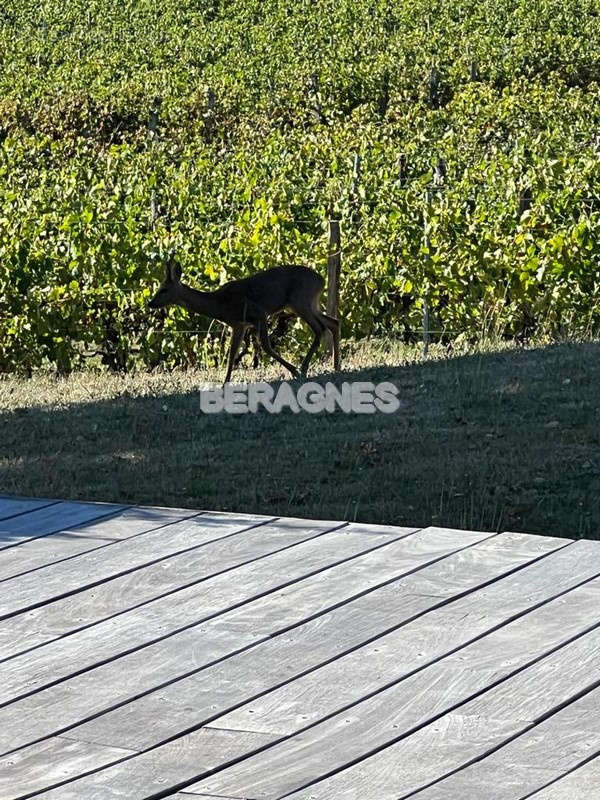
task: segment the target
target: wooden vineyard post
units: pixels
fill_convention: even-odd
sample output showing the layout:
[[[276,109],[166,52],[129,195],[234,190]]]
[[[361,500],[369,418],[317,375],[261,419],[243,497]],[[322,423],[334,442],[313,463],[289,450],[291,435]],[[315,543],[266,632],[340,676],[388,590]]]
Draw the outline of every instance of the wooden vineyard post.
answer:
[[[329,239],[328,256],[327,279],[327,314],[338,319],[339,295],[339,288],[341,268],[341,241],[340,220],[332,218],[334,214],[330,213],[329,226]],[[328,331],[327,339],[329,352],[333,354],[333,338],[330,331]]]

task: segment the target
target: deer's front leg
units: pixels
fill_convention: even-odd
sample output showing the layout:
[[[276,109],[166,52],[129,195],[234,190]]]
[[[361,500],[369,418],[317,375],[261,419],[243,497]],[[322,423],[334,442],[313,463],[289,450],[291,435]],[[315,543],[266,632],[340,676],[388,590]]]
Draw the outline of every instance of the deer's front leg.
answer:
[[[230,346],[228,361],[227,373],[224,381],[224,385],[229,382],[234,365],[236,356],[240,346],[245,330],[246,325],[236,325],[232,327],[232,332]]]

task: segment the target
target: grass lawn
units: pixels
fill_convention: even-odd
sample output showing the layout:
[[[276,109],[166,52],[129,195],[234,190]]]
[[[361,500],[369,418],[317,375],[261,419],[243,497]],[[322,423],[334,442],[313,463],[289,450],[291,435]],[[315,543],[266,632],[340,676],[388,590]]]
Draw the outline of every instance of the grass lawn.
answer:
[[[400,387],[401,409],[393,415],[293,414],[201,415],[197,390],[203,382],[219,379],[215,372],[179,372],[119,376],[89,372],[61,379],[42,374],[28,380],[6,377],[0,380],[0,493],[177,506],[422,526],[431,524],[485,530],[516,530],[574,537],[600,538],[600,342],[582,342],[521,349],[504,345],[460,353],[433,349],[427,362],[421,362],[418,349],[395,344],[344,345],[344,371],[335,380],[393,381]],[[279,379],[282,371],[266,366],[257,372],[237,371],[236,380]],[[313,367],[313,378],[323,381],[331,378],[323,364]]]

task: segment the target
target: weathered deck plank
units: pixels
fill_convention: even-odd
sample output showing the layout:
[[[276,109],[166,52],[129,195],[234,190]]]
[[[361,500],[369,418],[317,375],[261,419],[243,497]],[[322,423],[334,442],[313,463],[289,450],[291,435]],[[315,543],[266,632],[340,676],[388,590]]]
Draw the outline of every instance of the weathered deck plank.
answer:
[[[43,687],[167,637],[235,606],[240,605],[336,564],[340,564],[380,547],[388,546],[395,541],[388,536],[364,536],[359,529],[344,528],[319,537],[318,541],[309,540],[275,553],[269,552],[273,545],[266,545],[263,556],[238,567],[234,578],[230,573],[220,574],[159,598],[155,601],[110,619],[0,664],[0,704],[37,690]]]
[[[459,642],[461,633],[465,642],[473,634],[475,623],[467,598],[457,602],[458,609],[441,618],[431,610],[447,600],[419,593],[419,588],[427,586],[428,572],[436,570],[438,575],[451,575],[458,562],[470,555],[473,569],[464,572],[464,582],[461,587],[454,586],[454,593],[474,588],[490,576],[493,564],[505,570],[516,565],[516,560],[509,565],[500,556],[505,554],[490,541],[472,547],[396,582],[371,591],[290,630],[277,634],[277,619],[273,620],[269,639],[212,667],[195,673],[78,727],[77,734],[91,741],[127,741],[134,750],[152,746],[186,728],[208,722],[233,706],[241,705],[253,696],[262,696],[252,708],[257,708],[270,694],[264,695],[270,688],[283,683],[282,693],[294,693],[295,679],[307,671],[316,670],[297,682],[302,693],[311,680],[321,683],[319,666],[326,664],[325,673],[347,652],[347,659],[354,660],[353,653],[366,642],[369,655],[387,648],[386,639],[402,643],[394,655],[396,670],[417,668]],[[235,712],[214,722],[217,727],[256,730],[273,733],[269,726],[256,725],[245,707],[238,725]],[[215,630],[230,630],[229,616],[235,624],[234,630],[249,632],[253,628],[244,625],[243,610],[251,622],[258,609],[247,608],[215,620]],[[159,709],[165,709],[151,731],[144,730],[135,722],[139,717],[156,719]],[[477,619],[478,633],[505,618],[500,610],[496,620]],[[372,680],[380,687],[383,673],[374,662]],[[343,685],[351,694],[350,674],[341,669]],[[266,598],[257,604],[266,619],[270,615]],[[331,692],[331,701],[341,686],[325,684],[322,690]],[[403,631],[419,631],[424,627],[426,632],[412,637],[403,635]],[[429,626],[422,614],[434,614],[436,621]],[[278,597],[278,603],[282,616],[286,608]],[[302,598],[302,590],[299,586],[294,596]],[[487,573],[477,568],[478,563],[486,566]],[[554,593],[555,587],[548,581],[548,590]],[[315,608],[301,604],[308,613]],[[305,714],[312,712],[308,701]],[[535,572],[529,579],[535,581]]]
[[[550,650],[585,632],[593,624],[600,624],[600,579],[595,579],[553,600],[555,589],[548,580],[549,597],[545,604],[532,610],[523,597],[491,609],[484,615],[477,607],[477,593],[440,609],[343,656],[339,657],[325,666],[266,694],[215,720],[212,724],[222,728],[255,730],[285,736],[317,722],[322,717],[361,701],[363,697],[397,683],[399,695],[411,692],[418,698],[426,695],[422,684],[436,686],[445,683],[444,671],[449,668],[453,680],[465,664],[476,665],[477,671],[466,688],[473,692],[535,658],[541,657]],[[416,700],[407,712],[410,717],[422,704]],[[91,725],[81,728],[83,738],[88,738]],[[386,694],[396,697],[396,692],[390,688]],[[249,660],[252,650],[244,656]],[[498,663],[499,651],[503,659]],[[517,617],[512,623],[505,621]]]
[[[6,548],[0,560],[0,582],[74,557],[119,541],[145,533],[184,519],[196,516],[198,512],[191,511],[133,507],[126,509],[112,517],[101,519],[83,526],[71,528],[63,532],[59,531],[50,536],[35,539],[23,543],[21,548]],[[39,582],[45,582],[44,573],[33,578]],[[9,591],[8,587],[2,587],[3,593]]]
[[[548,635],[551,647],[561,642],[562,632],[553,619],[556,608],[535,612],[410,676],[364,700],[359,700],[364,676],[347,671],[346,682],[356,681],[354,703],[325,721],[199,784],[198,791],[236,795],[242,790],[250,796],[274,798],[291,793],[331,772],[344,769],[347,765],[389,745],[423,726],[432,724],[479,694],[496,692],[505,702],[506,696],[500,688],[492,689],[499,681],[506,680],[515,696],[521,680],[526,681],[528,673],[543,674],[544,664],[574,662],[585,671],[578,674],[583,686],[593,658],[586,660],[586,654],[600,655],[600,633],[596,631],[562,647],[559,652],[547,656],[539,666],[534,663],[549,651],[544,639],[536,644],[532,637]],[[345,699],[335,700],[336,683],[328,683],[329,693],[320,692],[321,716],[343,707]],[[400,782],[390,790],[390,796],[399,796],[405,790]],[[227,726],[227,716],[214,721],[215,726]],[[582,624],[571,629],[571,635],[582,634]],[[536,700],[546,703],[553,692],[543,688],[549,694]],[[375,657],[371,662],[375,671],[379,665]],[[528,684],[528,692],[536,685],[534,680]],[[584,609],[589,613],[594,604],[589,603]],[[593,593],[593,603],[597,602],[598,590]],[[525,668],[520,679],[514,674]],[[577,688],[577,670],[572,685]],[[498,663],[498,652],[503,654],[502,662]],[[562,691],[571,689],[569,681]]]
[[[160,528],[119,542],[116,546],[100,548],[48,566],[42,569],[41,573],[28,573],[2,583],[3,592],[0,601],[0,618],[22,612],[97,585],[116,577],[131,573],[149,565],[153,565],[173,555],[191,553],[196,548],[211,544],[245,530],[271,522],[274,518],[258,517],[248,519],[232,517],[226,520],[203,514],[199,516],[173,523],[166,528]],[[266,540],[272,531],[266,530],[262,533]],[[234,543],[229,543],[229,548],[235,548]],[[132,596],[132,606],[136,602]]]
[[[67,777],[64,765],[77,762],[79,769],[83,772],[116,762],[124,756],[132,753],[113,747],[76,741],[65,738],[57,737],[39,748],[33,757],[26,749],[5,758],[0,757],[0,797],[5,800],[27,796],[41,785],[48,786],[59,784]]]
[[[183,737],[165,746],[161,753],[150,753],[139,756],[144,767],[137,773],[128,773],[126,761],[91,775],[79,782],[60,785],[65,779],[60,765],[78,758],[82,772],[107,760],[118,761],[129,754],[123,750],[78,742],[65,737],[58,737],[48,744],[44,753],[25,750],[6,759],[0,759],[0,797],[4,800],[15,800],[26,794],[40,791],[36,787],[45,782],[47,786],[58,785],[59,788],[35,795],[48,800],[121,800],[125,798],[136,800],[143,798],[146,786],[153,785],[157,790],[177,781],[180,771],[186,772],[199,767],[209,770],[223,759],[231,760],[248,751],[260,747],[264,738],[260,734],[252,733],[203,730]],[[18,771],[13,771],[10,762],[18,759]]]
[[[556,769],[551,777],[552,783],[536,791],[529,796],[533,800],[596,800],[600,783],[600,753],[595,753],[592,759],[580,766],[569,766],[569,772],[556,779]]]
[[[221,529],[223,535],[173,556],[166,557],[136,570],[105,581],[72,595],[7,619],[0,627],[0,639],[5,659],[83,630],[178,591],[193,586],[241,565],[321,535],[330,530],[330,523],[307,524],[301,521],[288,520],[284,529],[279,523],[263,525],[241,532],[245,535],[225,534],[226,528]],[[191,532],[186,525],[182,533],[187,534]]]
[[[590,684],[590,670],[600,655],[600,632],[596,630],[486,692],[414,731],[406,738],[366,757],[368,751],[355,763],[309,785],[314,776],[306,775],[306,786],[285,794],[294,800],[328,800],[334,796],[337,800],[399,800],[415,793],[434,781],[443,778],[476,758],[482,758],[493,749],[526,731],[536,717],[553,712],[562,704],[571,701]],[[259,796],[248,784],[244,788],[244,795],[248,800],[260,797],[267,800],[280,796],[279,791],[282,785],[289,786],[286,777],[278,773]],[[228,793],[226,787],[235,783],[228,781],[227,770],[197,784],[198,792]],[[485,786],[486,798],[491,797],[487,785],[490,779],[490,762],[479,774],[479,791]],[[474,796],[454,785],[446,796],[447,800]],[[598,712],[597,699],[592,705]],[[574,728],[581,733],[581,725]],[[380,720],[385,726],[389,720]]]
[[[257,613],[252,603],[246,606],[247,623],[243,631],[238,613],[233,627],[226,625],[226,616],[217,618],[220,624],[192,629],[121,658],[12,704],[0,710],[0,727],[6,726],[4,733],[0,731],[1,753],[6,750],[10,742],[21,736],[29,736],[28,741],[56,730],[55,707],[65,708],[60,722],[68,724],[70,715],[72,724],[117,702],[123,702],[165,682],[201,669],[217,658],[223,657],[256,640],[258,635],[253,623]],[[407,572],[439,555],[448,542],[443,532],[433,530],[421,538],[411,537],[402,544],[397,540],[350,562],[328,570],[329,578],[325,586],[317,574],[302,581],[302,588],[255,601],[266,613],[269,601],[278,611],[262,634],[263,639],[271,636],[287,624],[300,622],[305,615],[317,614],[338,604],[340,590],[354,570],[356,581],[350,584],[355,593],[370,588],[368,583],[359,584],[369,562],[390,563],[386,565],[390,577]],[[370,636],[357,613],[354,618],[358,626],[353,638]],[[268,672],[263,677],[256,673],[247,679],[271,680]],[[418,602],[421,608],[435,602],[425,597]],[[394,625],[394,617],[388,613],[387,625]],[[402,604],[396,603],[395,612],[402,612]],[[330,634],[335,634],[339,626],[332,625]],[[299,661],[300,655],[293,657],[291,666]],[[216,669],[215,678],[218,684],[220,671]],[[333,643],[325,642],[330,651]],[[376,545],[378,541],[368,537]]]
[[[2,521],[0,528],[0,550],[21,545],[23,543],[90,522],[92,520],[110,516],[125,508],[125,506],[110,504],[66,502],[54,503]]]
[[[340,656],[344,650],[376,637],[382,632],[458,595],[564,545],[562,540],[507,535],[486,540],[410,575],[398,583],[385,586],[331,611],[326,619],[318,618],[283,636],[267,640],[255,648],[167,686],[147,696],[98,717],[70,731],[68,735],[91,741],[128,742],[134,750],[152,746],[193,726],[210,720],[231,707],[324,661]],[[116,682],[107,671],[116,667],[107,666],[15,704],[0,712],[0,726],[11,732],[7,742],[21,733],[30,738],[41,730],[45,720],[49,731],[55,725],[54,708],[74,706],[79,714],[90,706],[94,685],[111,686]],[[403,662],[409,664],[412,658],[423,664],[453,644],[456,623],[468,617],[463,627],[463,637],[473,636],[473,618],[468,612],[473,605],[463,607],[467,595],[453,615],[453,626],[448,618],[430,627],[431,642],[417,635]],[[529,586],[539,603],[541,580],[551,597],[556,591],[556,582],[543,562],[539,561],[524,570],[521,584]],[[312,580],[314,589],[296,587],[288,596],[288,603],[298,602],[307,611],[306,602],[327,586],[334,599],[343,584],[329,579],[324,586],[316,575]],[[157,645],[156,660],[166,674],[172,675],[183,666],[176,659],[192,648],[181,641],[167,657],[164,647]],[[144,663],[138,653],[119,661],[126,673],[137,676],[136,687],[139,692],[145,663],[152,663],[154,657],[146,651]],[[247,607],[234,612],[236,638],[253,629],[243,625],[244,610],[250,622],[257,617],[256,609]],[[268,618],[267,603],[279,609],[280,621],[285,608],[283,597],[270,595],[257,602],[260,618]],[[588,560],[582,555],[570,558],[563,568],[572,584],[577,578],[579,564]],[[505,617],[505,612],[499,609],[496,619],[482,620],[480,632]],[[215,619],[216,631],[228,632],[227,615]],[[405,540],[404,545],[418,545],[424,553],[424,542],[417,536]],[[431,596],[429,591],[434,582],[449,595]],[[214,635],[208,629],[199,632],[206,646]],[[434,541],[445,531],[430,531]],[[347,569],[340,576],[345,582],[350,578]],[[376,551],[385,557],[390,547]],[[132,763],[127,769],[136,772],[137,766]],[[140,726],[140,719],[148,719],[148,724]]]
[[[39,500],[26,498],[22,499],[0,496],[0,522],[6,519],[51,505],[59,501],[46,500],[44,499]]]
[[[261,518],[245,515],[0,498],[0,616],[0,676],[0,799],[9,800],[31,796],[49,800],[153,800],[164,797],[215,800],[331,800],[456,800],[595,799],[600,771],[600,543],[431,529],[419,530],[334,523]]]
[[[464,768],[437,784],[416,794],[416,800],[455,800],[459,798],[475,798],[481,786],[486,785],[486,800],[508,800],[532,796],[532,800],[555,800],[562,795],[548,794],[553,787],[536,792],[554,777],[574,768],[600,748],[600,689],[596,688],[538,724],[529,729],[480,761]],[[571,787],[573,793],[561,796],[570,800],[596,800],[599,793],[599,783],[593,780],[593,769],[598,776],[598,765],[590,762],[587,776],[583,767],[570,775],[563,785],[563,789]],[[568,682],[568,675],[561,675],[560,680]],[[568,668],[577,665],[570,662],[562,665]],[[555,791],[561,785],[554,784]],[[491,774],[494,781],[488,781]]]
[[[573,685],[567,673],[550,683],[545,680],[547,670],[555,677],[556,658],[551,657],[500,685],[492,705],[495,713],[489,718],[478,709],[484,695],[458,711],[442,716],[437,726],[428,726],[400,744],[406,746],[383,766],[374,763],[379,756],[365,762],[364,774],[355,775],[353,769],[338,772],[331,780],[320,781],[307,789],[290,795],[295,798],[347,798],[357,799],[406,797],[397,791],[414,791],[412,774],[431,775],[471,755],[479,747],[490,748],[501,744],[507,737],[515,735],[515,726],[523,726],[539,710],[543,711],[577,692],[600,646],[600,634],[596,631],[594,646],[589,654],[578,639],[568,661],[575,667]],[[79,797],[94,797],[94,790],[104,786],[120,786],[120,798],[150,797],[164,789],[165,774],[177,775],[179,780],[199,765],[199,760],[183,765],[172,754],[172,743],[62,786],[61,800],[74,800]],[[221,778],[230,777],[235,767],[217,773],[197,786],[185,786],[185,793],[205,795],[212,791],[219,797],[246,798],[250,800],[274,800],[293,785],[294,775],[290,775],[284,765],[254,763],[257,759],[250,758],[240,763],[250,767],[240,786],[226,789]],[[442,800],[476,799],[487,779],[482,775],[475,782],[476,792],[451,790]],[[327,755],[332,747],[342,748],[347,736],[344,726],[335,738],[328,737],[320,746],[325,749],[323,764],[326,775],[328,765]],[[517,691],[517,701],[524,701],[522,720],[514,720],[508,710]],[[391,721],[384,714],[371,720],[370,733],[374,734]],[[237,758],[267,743],[262,739],[245,749],[240,747]],[[301,752],[287,764],[302,770],[305,764]],[[485,794],[493,800],[517,799],[517,794]],[[211,765],[211,770],[232,759],[228,751]],[[149,763],[161,764],[160,781],[148,768]],[[527,769],[533,772],[536,760],[527,761]],[[275,748],[268,748],[258,758],[271,754]],[[586,748],[597,741],[593,738],[586,741]],[[410,770],[398,769],[403,764],[410,764]],[[246,732],[237,731],[240,737],[250,735]],[[577,755],[586,750],[582,745]]]

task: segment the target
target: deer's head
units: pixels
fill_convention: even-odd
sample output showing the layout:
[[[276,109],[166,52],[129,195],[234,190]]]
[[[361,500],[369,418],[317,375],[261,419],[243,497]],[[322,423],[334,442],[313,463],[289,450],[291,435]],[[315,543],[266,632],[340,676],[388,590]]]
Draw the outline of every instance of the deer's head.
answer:
[[[158,291],[149,303],[149,307],[155,309],[162,308],[177,302],[179,291],[181,284],[181,267],[172,259],[167,263],[165,278]]]

